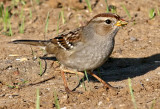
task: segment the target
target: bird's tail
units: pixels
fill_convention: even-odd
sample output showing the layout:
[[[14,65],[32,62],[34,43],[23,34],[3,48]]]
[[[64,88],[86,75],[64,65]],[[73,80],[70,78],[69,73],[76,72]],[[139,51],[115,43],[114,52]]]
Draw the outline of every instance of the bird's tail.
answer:
[[[38,46],[45,46],[51,41],[49,40],[15,40],[8,43],[21,44],[31,45]]]

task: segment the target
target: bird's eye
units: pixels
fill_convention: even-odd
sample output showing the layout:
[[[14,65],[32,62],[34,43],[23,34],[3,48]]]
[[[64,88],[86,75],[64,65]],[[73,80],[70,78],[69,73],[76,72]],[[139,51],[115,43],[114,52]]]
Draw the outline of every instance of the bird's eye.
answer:
[[[112,21],[108,19],[105,21],[107,24],[111,24]]]

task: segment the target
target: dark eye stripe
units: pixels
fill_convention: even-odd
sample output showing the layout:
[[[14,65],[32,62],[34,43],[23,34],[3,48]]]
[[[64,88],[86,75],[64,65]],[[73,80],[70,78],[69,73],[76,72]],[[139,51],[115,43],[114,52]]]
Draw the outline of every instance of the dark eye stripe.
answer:
[[[105,20],[100,20],[98,21],[91,21],[94,22],[99,23],[103,23],[104,21]]]

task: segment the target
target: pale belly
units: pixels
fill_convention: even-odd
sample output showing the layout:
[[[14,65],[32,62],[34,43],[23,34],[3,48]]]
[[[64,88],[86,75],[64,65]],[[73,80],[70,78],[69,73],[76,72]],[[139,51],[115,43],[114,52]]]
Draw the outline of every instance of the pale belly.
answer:
[[[89,48],[89,47],[85,49],[83,49],[77,52],[72,54],[73,55],[68,56],[66,60],[65,61],[61,60],[60,61],[63,65],[70,68],[75,69],[78,71],[91,70],[93,70],[99,67],[104,63],[105,63],[108,58],[113,50],[113,46],[108,46],[104,45],[104,47],[99,47]],[[93,50],[90,50],[91,49]]]

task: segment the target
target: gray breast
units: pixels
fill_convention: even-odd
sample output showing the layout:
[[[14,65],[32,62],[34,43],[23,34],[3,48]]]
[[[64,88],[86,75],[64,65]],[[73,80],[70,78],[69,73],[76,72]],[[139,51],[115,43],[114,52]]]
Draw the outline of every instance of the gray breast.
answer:
[[[66,60],[63,64],[68,67],[71,68],[75,69],[79,71],[90,70],[92,70],[100,66],[107,60],[113,49],[114,45],[114,41],[112,38],[112,40],[105,42],[107,41],[102,42],[99,44],[100,43],[95,44],[94,42],[90,43],[89,43],[85,46],[74,53],[68,57],[67,62]]]

